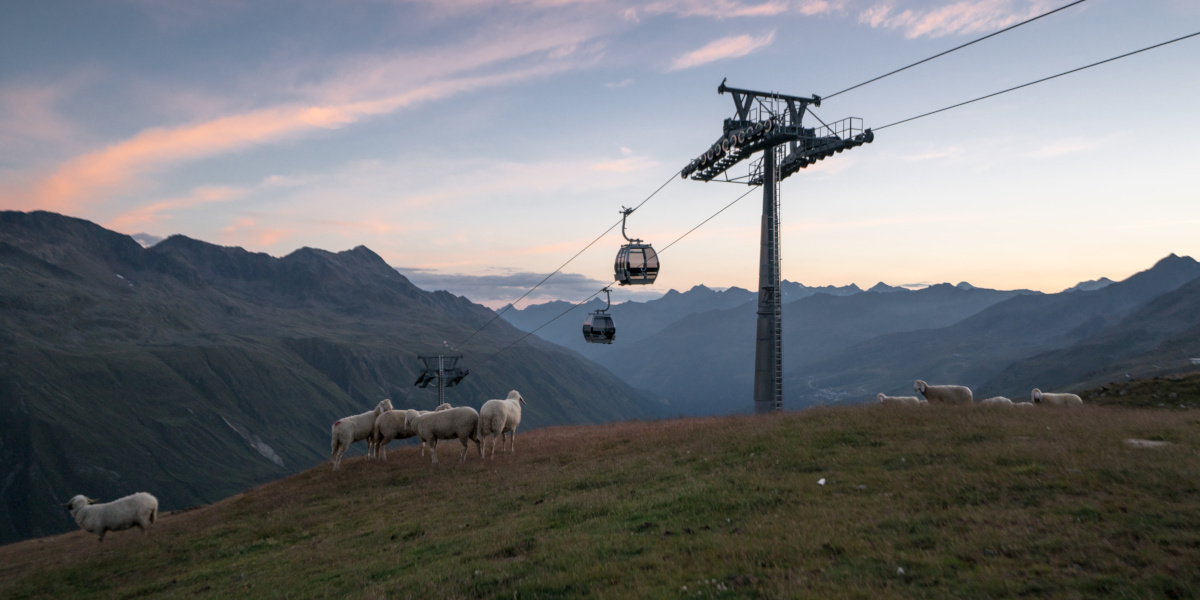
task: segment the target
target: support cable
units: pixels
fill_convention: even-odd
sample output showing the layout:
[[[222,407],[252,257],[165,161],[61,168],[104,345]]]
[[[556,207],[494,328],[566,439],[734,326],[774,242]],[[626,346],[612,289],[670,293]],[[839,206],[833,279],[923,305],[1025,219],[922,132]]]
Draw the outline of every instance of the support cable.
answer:
[[[470,334],[467,338],[455,345],[453,349],[458,350],[477,334],[499,318],[505,312],[514,307],[531,293],[568,265],[580,255],[601,239],[609,234],[616,226],[621,224],[625,219],[617,221],[568,260],[538,283],[527,291],[519,298],[496,313],[490,320]],[[634,208],[629,211],[630,214],[638,209],[656,195],[670,183],[678,177],[678,170],[666,181]]]
[[[1073,6],[1080,4],[1087,0],[1076,0],[1076,1],[1058,8],[1018,23],[950,49],[940,53],[858,84],[822,98],[825,100],[866,85],[940,57],[1001,34]]]
[[[490,360],[506,350],[519,343],[531,335],[593,299],[605,290],[618,282],[615,280],[583,300],[573,305],[561,313],[511,343],[490,356],[487,360]],[[731,207],[754,191],[759,186],[751,186],[749,190],[685,233],[658,251],[659,256],[672,246]]]
[[[1200,31],[1120,55],[1033,81],[959,103],[872,129],[878,131],[897,125],[949,110],[1030,86],[1080,71],[1124,58],[1200,35]]]

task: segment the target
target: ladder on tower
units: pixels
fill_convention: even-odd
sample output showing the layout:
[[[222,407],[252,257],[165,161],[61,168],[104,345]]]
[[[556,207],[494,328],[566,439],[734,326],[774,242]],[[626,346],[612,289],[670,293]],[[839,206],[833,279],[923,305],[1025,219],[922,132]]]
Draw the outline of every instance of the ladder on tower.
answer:
[[[774,372],[773,376],[774,384],[773,399],[775,411],[783,411],[783,372],[782,349],[782,318],[781,257],[779,228],[780,216],[780,169],[774,169],[775,176],[770,184],[774,186],[774,212],[776,217],[772,230],[774,253],[772,280],[775,290],[772,309],[774,314]],[[785,146],[781,145],[770,150],[776,153],[777,165],[782,160]]]

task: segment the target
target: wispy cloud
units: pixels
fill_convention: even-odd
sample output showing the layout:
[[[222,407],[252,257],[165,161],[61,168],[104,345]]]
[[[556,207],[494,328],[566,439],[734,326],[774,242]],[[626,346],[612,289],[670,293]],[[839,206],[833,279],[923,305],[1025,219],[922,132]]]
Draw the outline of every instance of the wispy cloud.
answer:
[[[499,308],[518,299],[528,290],[543,280],[547,274],[509,270],[502,270],[499,274],[475,275],[442,272],[432,269],[398,266],[397,270],[407,277],[414,285],[429,291],[445,290],[493,308]],[[522,306],[556,300],[580,301],[610,282],[599,280],[573,273],[558,273],[522,301]]]
[[[617,82],[609,82],[604,84],[604,87],[611,89],[618,89],[627,87],[633,83],[633,79],[628,78]]]
[[[878,3],[860,12],[858,21],[875,28],[901,29],[907,38],[915,38],[924,36],[939,37],[950,35],[962,35],[992,31],[1032,17],[1048,9],[1050,4],[1043,0],[964,0],[931,8],[898,9],[895,2]]]
[[[744,35],[727,37],[716,40],[696,50],[687,53],[675,59],[672,63],[670,69],[672,71],[688,69],[721,60],[742,57],[762,49],[774,42],[775,32],[773,31],[765,35],[756,37],[748,35]]]
[[[395,57],[360,58],[339,62],[332,70],[340,75],[302,91],[315,102],[283,104],[230,114],[182,126],[148,128],[131,137],[62,163],[51,173],[22,188],[4,190],[5,202],[20,208],[40,208],[73,213],[114,194],[140,189],[142,176],[183,162],[240,151],[325,130],[336,130],[370,118],[476,90],[543,77],[589,64],[599,47],[585,43],[597,33],[587,25],[577,29],[562,27],[549,31],[522,30],[499,36],[482,36],[471,44]]]
[[[110,219],[104,226],[114,230],[128,232],[158,225],[171,218],[171,211],[213,203],[228,202],[245,196],[249,190],[229,187],[200,187],[187,196],[169,199],[141,206]]]
[[[780,0],[769,0],[765,2],[740,2],[733,0],[663,0],[649,4],[643,9],[646,14],[669,14],[688,17],[695,16],[721,19],[743,17],[758,17],[778,15],[789,11],[789,2]]]

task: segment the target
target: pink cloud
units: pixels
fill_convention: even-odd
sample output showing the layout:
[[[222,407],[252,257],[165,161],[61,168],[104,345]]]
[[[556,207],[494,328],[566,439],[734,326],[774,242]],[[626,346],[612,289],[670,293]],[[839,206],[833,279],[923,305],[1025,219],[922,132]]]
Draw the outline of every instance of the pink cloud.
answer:
[[[1019,0],[965,0],[925,10],[906,9],[898,12],[894,3],[877,4],[862,11],[859,16],[859,22],[875,28],[903,29],[906,37],[915,38],[923,36],[938,37],[949,35],[961,35],[991,31],[1005,27],[1045,11],[1049,4],[1041,0],[1023,3],[1027,5],[1024,9],[1014,6]]]
[[[143,230],[148,226],[157,225],[171,218],[169,211],[206,204],[231,201],[245,196],[248,190],[226,187],[203,187],[195,190],[188,196],[170,199],[142,206],[115,216],[104,225],[113,230],[130,232],[139,229]]]
[[[749,35],[734,36],[718,39],[696,50],[687,53],[675,59],[672,63],[670,70],[681,70],[699,66],[720,60],[745,56],[768,46],[774,41],[775,32],[773,31],[763,36],[753,37]]]
[[[73,159],[63,164],[52,174],[33,185],[31,190],[6,192],[18,196],[4,199],[33,208],[41,208],[67,213],[77,213],[86,205],[106,196],[139,187],[138,176],[180,162],[237,151],[322,129],[337,129],[369,117],[388,113],[422,103],[478,89],[546,75],[562,69],[566,65],[550,63],[539,67],[495,74],[435,81],[392,96],[340,104],[308,106],[279,106],[215,119],[181,127],[148,129],[127,140]]]

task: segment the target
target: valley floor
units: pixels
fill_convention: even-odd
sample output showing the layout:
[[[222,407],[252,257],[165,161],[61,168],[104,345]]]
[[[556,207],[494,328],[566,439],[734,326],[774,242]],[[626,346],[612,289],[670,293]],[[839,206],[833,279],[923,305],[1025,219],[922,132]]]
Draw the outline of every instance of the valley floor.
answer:
[[[517,435],[516,453],[481,462],[473,447],[465,464],[457,464],[458,442],[440,445],[440,465],[431,465],[412,447],[393,448],[384,464],[354,458],[334,473],[327,464],[209,506],[164,516],[147,536],[134,531],[111,533],[102,544],[83,531],[0,547],[0,598],[244,597],[271,598],[352,597],[358,598],[759,597],[868,598],[907,597],[1089,597],[1176,598],[1200,595],[1200,410],[1087,406],[1075,409],[952,407],[907,408],[871,406],[805,410],[776,416],[687,419],[543,429]],[[1137,447],[1130,439],[1169,442],[1155,447]]]

